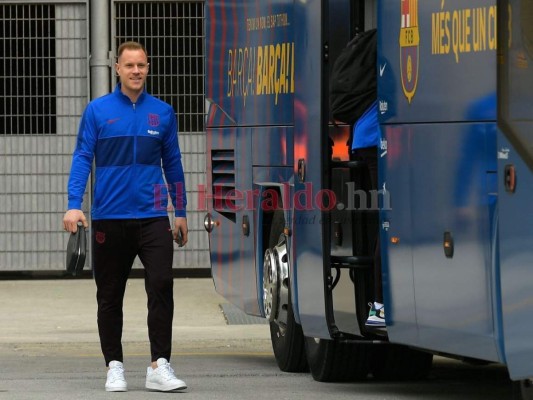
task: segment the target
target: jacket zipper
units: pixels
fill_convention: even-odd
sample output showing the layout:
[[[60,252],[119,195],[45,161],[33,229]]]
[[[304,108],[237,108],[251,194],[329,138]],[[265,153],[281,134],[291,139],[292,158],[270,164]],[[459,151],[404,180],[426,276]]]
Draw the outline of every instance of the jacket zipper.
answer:
[[[133,117],[134,140],[134,145],[133,152],[134,150],[133,159],[133,166],[132,177],[134,181],[132,187],[133,190],[132,197],[134,199],[133,203],[134,207],[132,211],[133,215],[133,218],[138,218],[137,209],[138,211],[138,190],[137,183],[138,185],[137,172],[137,162],[136,158],[137,152],[137,130],[134,128],[137,126],[136,119],[136,103],[132,103],[134,118]]]

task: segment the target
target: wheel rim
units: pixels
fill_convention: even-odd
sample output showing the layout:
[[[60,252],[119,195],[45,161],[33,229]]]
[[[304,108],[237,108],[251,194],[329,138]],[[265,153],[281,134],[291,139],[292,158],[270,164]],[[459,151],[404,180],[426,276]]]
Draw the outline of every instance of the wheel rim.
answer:
[[[282,333],[287,326],[289,294],[288,290],[289,272],[289,262],[285,235],[281,234],[277,245],[272,248],[268,248],[265,252],[264,260],[263,283],[263,303],[265,316],[270,322],[274,322],[278,324]]]
[[[276,315],[275,310],[277,309],[278,289],[278,285],[277,270],[275,260],[271,249],[266,249],[264,259],[263,284],[263,304],[265,317],[270,321],[273,321]]]

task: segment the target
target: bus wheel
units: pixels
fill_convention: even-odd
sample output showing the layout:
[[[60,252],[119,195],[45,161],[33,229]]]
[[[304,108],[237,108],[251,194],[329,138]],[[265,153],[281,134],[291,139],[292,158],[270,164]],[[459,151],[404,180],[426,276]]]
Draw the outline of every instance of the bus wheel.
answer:
[[[284,222],[283,210],[276,210],[273,215],[269,243],[269,248],[265,250],[263,269],[263,304],[265,317],[269,320],[272,346],[277,363],[281,370],[287,372],[300,372],[307,371],[307,362],[305,358],[304,340],[302,328],[295,322],[292,306],[289,278],[289,262],[285,235],[283,234]]]
[[[365,379],[368,375],[370,370],[370,360],[371,350],[374,346],[370,343],[367,344],[363,343],[345,342],[334,340],[319,339],[306,337],[305,342],[307,358],[312,375],[315,380],[322,382],[347,382]]]
[[[390,344],[388,345],[374,346],[372,358],[371,371],[374,378],[381,380],[417,380],[427,378],[432,366],[433,354],[409,348],[405,346]]]

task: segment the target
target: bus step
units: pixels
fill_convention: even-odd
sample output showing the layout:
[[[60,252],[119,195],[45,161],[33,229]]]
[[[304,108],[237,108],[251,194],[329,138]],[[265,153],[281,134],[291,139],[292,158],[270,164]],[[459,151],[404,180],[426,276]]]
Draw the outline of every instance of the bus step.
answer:
[[[360,161],[347,161],[335,160],[331,160],[330,165],[331,169],[342,168],[347,168],[351,170],[367,168],[367,163]]]
[[[331,264],[339,267],[354,268],[372,268],[373,266],[374,258],[370,256],[330,256],[330,260]]]

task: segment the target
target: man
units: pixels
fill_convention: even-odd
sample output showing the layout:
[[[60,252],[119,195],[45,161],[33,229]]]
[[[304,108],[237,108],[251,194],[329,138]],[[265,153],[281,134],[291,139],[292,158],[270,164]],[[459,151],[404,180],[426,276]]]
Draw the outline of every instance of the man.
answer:
[[[88,222],[80,207],[93,160],[95,164],[95,183],[92,209],[93,271],[97,288],[98,324],[101,347],[108,369],[105,391],[128,391],[124,375],[123,356],[121,340],[123,321],[122,309],[126,283],[135,258],[138,255],[145,269],[145,285],[148,298],[148,325],[152,364],[147,368],[146,389],[164,391],[186,389],[186,384],[175,376],[170,364],[173,310],[173,277],[172,273],[173,239],[181,246],[187,243],[186,197],[184,186],[184,176],[177,136],[177,123],[173,108],[147,93],[144,88],[149,67],[146,49],[137,42],[125,42],[119,48],[115,69],[120,81],[114,92],[94,100],[88,104],[81,120],[68,186],[68,210],[63,218],[64,230],[76,233],[78,221],[87,227]],[[167,192],[172,197],[175,213],[174,230],[171,229],[167,212]],[[163,169],[168,186],[163,180]]]

